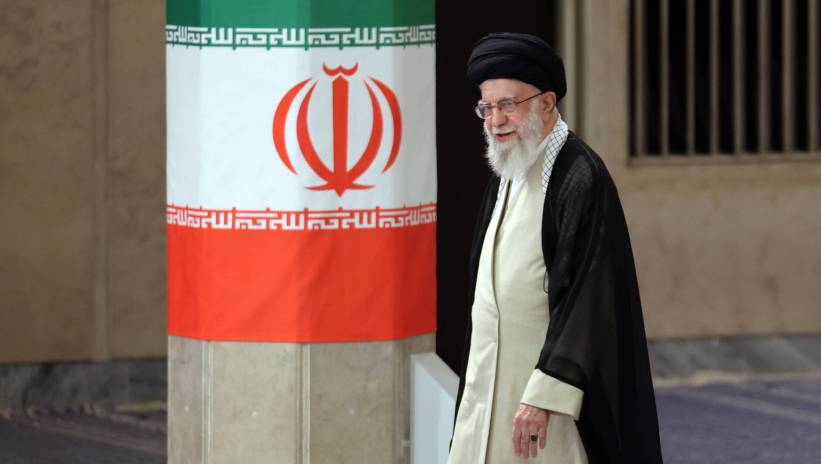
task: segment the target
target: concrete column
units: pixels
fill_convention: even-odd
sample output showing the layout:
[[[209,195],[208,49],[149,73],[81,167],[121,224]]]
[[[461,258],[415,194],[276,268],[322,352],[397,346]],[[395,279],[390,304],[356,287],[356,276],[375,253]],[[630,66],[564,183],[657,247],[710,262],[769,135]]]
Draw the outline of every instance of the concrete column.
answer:
[[[557,4],[558,10],[558,19],[557,23],[558,37],[556,48],[564,63],[567,82],[571,84],[567,89],[567,93],[558,106],[563,119],[575,133],[581,134],[582,130],[579,112],[581,104],[579,100],[579,88],[576,84],[578,80],[578,70],[581,61],[579,44],[579,37],[582,31],[579,25],[579,0],[559,0]]]
[[[433,350],[435,341],[433,333],[397,341],[307,344],[277,343],[210,342],[169,336],[169,368],[168,429],[169,463],[313,463],[409,463],[409,359],[411,354]]]
[[[285,1],[169,0],[166,20],[168,229],[169,463],[407,464],[409,453],[410,354],[434,348],[435,312],[435,112],[430,100],[434,94],[435,26],[433,1],[389,0],[347,4],[333,0]]]

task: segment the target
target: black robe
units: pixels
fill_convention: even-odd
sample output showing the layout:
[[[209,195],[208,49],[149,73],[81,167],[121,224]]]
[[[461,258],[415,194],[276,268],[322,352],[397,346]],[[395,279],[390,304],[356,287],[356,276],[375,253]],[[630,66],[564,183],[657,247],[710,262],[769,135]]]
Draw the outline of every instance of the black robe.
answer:
[[[549,277],[546,296],[550,317],[549,327],[536,368],[555,378],[579,388],[585,393],[577,426],[590,464],[611,463],[641,464],[662,462],[656,409],[635,268],[627,227],[615,186],[601,158],[570,131],[567,141],[556,158],[545,199],[542,221],[542,250]],[[497,198],[500,180],[494,176],[486,187],[474,235],[470,258],[471,302],[474,295],[481,249]],[[456,407],[457,415],[463,393],[472,326],[468,323]]]

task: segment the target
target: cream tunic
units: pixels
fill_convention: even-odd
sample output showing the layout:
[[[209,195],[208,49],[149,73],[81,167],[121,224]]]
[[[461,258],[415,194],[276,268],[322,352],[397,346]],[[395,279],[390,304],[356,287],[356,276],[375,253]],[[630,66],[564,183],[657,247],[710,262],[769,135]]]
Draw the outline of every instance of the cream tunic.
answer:
[[[541,245],[541,223],[544,195],[541,185],[541,162],[536,162],[529,170],[521,186],[510,192],[510,182],[502,181],[499,197],[481,250],[472,315],[473,327],[463,395],[454,431],[448,464],[496,464],[516,462],[576,464],[588,462],[574,422],[580,411],[583,394],[580,390],[534,369],[546,335],[549,320],[545,278],[546,272]],[[550,416],[545,450],[540,449],[537,458],[525,460],[514,455],[512,443],[513,421],[518,406],[522,402],[553,411]]]

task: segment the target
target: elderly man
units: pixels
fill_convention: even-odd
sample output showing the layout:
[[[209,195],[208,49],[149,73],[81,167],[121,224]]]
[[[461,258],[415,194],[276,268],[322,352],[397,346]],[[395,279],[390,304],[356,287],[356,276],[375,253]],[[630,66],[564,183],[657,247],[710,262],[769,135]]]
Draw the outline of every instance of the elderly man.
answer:
[[[471,253],[471,279],[474,296],[463,361],[454,429],[449,464],[498,464],[530,460],[540,463],[662,463],[657,418],[634,263],[627,228],[615,186],[599,156],[573,133],[562,120],[556,106],[567,90],[562,61],[545,41],[527,34],[493,33],[478,41],[470,56],[467,72],[468,82],[482,94],[475,111],[484,122],[488,163],[495,174],[485,190]]]

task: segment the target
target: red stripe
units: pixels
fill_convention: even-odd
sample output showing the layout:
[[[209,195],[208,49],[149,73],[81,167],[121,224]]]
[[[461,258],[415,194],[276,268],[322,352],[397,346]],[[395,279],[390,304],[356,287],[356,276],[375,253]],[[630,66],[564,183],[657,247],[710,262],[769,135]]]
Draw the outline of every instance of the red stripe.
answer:
[[[356,229],[309,231],[264,231],[197,229],[173,225],[167,225],[168,269],[168,330],[171,335],[207,340],[265,341],[274,342],[318,342],[398,339],[432,332],[436,330],[435,223],[390,229]]]

